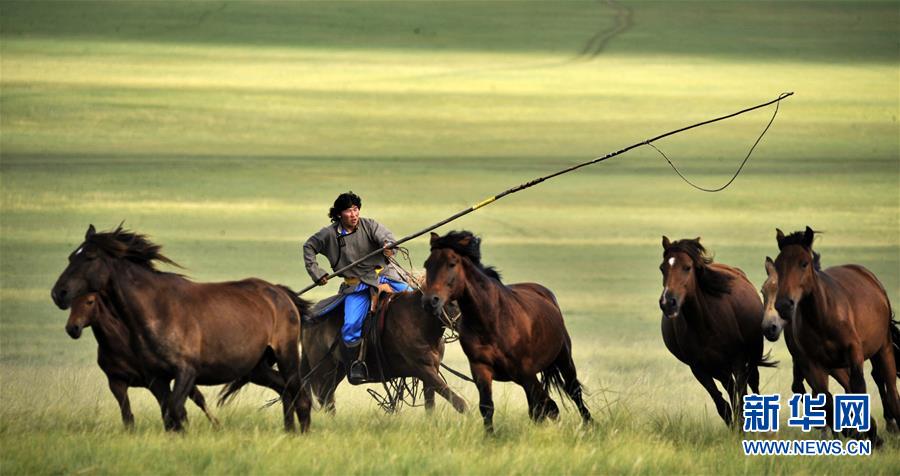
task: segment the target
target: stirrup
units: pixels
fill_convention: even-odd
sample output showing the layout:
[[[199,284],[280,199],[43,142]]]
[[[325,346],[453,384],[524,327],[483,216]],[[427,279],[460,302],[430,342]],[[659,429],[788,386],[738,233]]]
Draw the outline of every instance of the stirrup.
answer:
[[[358,385],[364,383],[368,380],[368,371],[366,363],[362,361],[358,360],[351,363],[350,368],[348,372],[348,382],[353,385]]]

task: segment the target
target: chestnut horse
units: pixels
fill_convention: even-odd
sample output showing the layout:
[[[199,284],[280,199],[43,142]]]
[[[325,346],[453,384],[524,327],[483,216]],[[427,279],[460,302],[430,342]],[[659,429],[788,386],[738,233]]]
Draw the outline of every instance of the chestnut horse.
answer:
[[[449,387],[439,373],[444,351],[444,323],[424,310],[421,305],[421,291],[383,295],[382,300],[389,299],[384,315],[383,331],[376,328],[370,335],[377,333],[379,345],[369,342],[366,360],[370,382],[384,382],[391,379],[409,377],[418,378],[424,385],[425,409],[433,410],[435,391],[450,402],[456,411],[464,413],[467,407],[465,401]],[[334,392],[346,374],[338,351],[331,346],[339,337],[342,323],[343,305],[316,319],[321,321],[313,325],[304,324],[301,339],[302,345],[301,372],[309,382],[313,394],[327,411],[334,412]]]
[[[754,287],[740,269],[714,262],[700,243],[700,238],[674,241],[662,236],[663,260],[660,266],[663,278],[663,291],[659,300],[659,306],[663,313],[661,325],[664,344],[673,355],[688,366],[715,403],[718,414],[729,427],[733,424],[733,410],[742,417],[742,397],[749,387],[755,393],[759,392],[759,367],[773,367],[777,365],[763,356],[763,339],[761,326],[763,307]],[[729,394],[730,402],[723,398],[713,379],[718,380]]]
[[[72,303],[70,314],[65,329],[72,339],[79,339],[85,327],[90,327],[98,344],[98,364],[108,379],[108,385],[119,405],[122,419],[125,426],[130,429],[134,427],[134,417],[131,410],[128,392],[128,387],[141,387],[149,389],[159,404],[163,415],[166,413],[165,406],[170,394],[169,381],[160,379],[147,381],[141,373],[141,364],[130,348],[130,335],[126,326],[103,301],[98,293],[89,293],[75,299]],[[218,426],[218,421],[208,410],[203,394],[194,386],[189,396],[204,413],[213,425]]]
[[[775,308],[775,303],[778,290],[778,277],[774,263],[770,257],[766,257],[765,267],[767,274],[767,278],[761,289],[764,305],[764,315],[762,324],[764,336],[771,342],[777,341],[782,331],[784,331],[785,343],[793,361],[793,376],[791,388],[794,394],[806,394],[806,389],[803,383],[807,372],[807,363],[794,338],[792,327],[781,318]],[[829,373],[845,390],[849,390],[849,375],[846,369],[829,369]],[[814,265],[818,270],[819,266],[818,253],[814,253]]]
[[[458,330],[462,347],[469,361],[472,374],[479,392],[481,413],[486,432],[493,432],[493,416],[492,381],[513,381],[524,388],[529,407],[529,416],[535,421],[558,417],[559,410],[547,391],[552,387],[560,392],[564,391],[575,403],[585,423],[591,422],[591,414],[583,401],[582,390],[572,358],[571,339],[565,327],[562,314],[555,297],[551,291],[536,283],[503,284],[497,272],[481,263],[480,239],[467,231],[449,233],[442,237],[431,233],[431,254],[425,263],[426,284],[423,290],[422,305],[435,314],[448,302],[457,299],[461,312]],[[542,381],[538,380],[537,373],[542,373]]]
[[[176,380],[166,406],[165,425],[167,430],[182,431],[185,418],[185,400],[195,385],[216,385],[234,381],[249,375],[255,383],[273,387],[267,379],[272,361],[277,363],[286,385],[282,396],[285,430],[294,430],[296,412],[302,432],[309,428],[310,398],[300,384],[299,364],[300,313],[304,312],[282,288],[255,278],[223,283],[195,283],[177,274],[158,271],[154,265],[158,262],[176,264],[160,253],[160,247],[141,235],[118,228],[110,232],[97,233],[91,224],[83,241],[69,257],[69,263],[54,286],[51,295],[58,308],[67,309],[75,298],[91,292],[101,292],[113,310],[123,320],[130,334],[131,347],[138,359],[145,379]]]
[[[807,226],[805,231],[799,231],[786,236],[778,229],[776,237],[780,252],[774,262],[779,280],[778,291],[775,306],[781,318],[790,323],[795,341],[808,362],[808,378],[814,394],[826,394],[826,411],[828,426],[833,426],[833,404],[831,395],[828,391],[828,371],[847,367],[849,376],[849,391],[853,393],[867,393],[862,364],[869,359],[873,366],[872,375],[881,395],[886,423],[889,430],[896,430],[900,413],[900,399],[897,388],[898,368],[900,357],[893,348],[900,343],[900,332],[892,322],[892,310],[886,291],[875,275],[862,266],[853,264],[832,267],[822,271],[815,265],[816,257],[812,247],[816,232]],[[873,417],[867,437],[878,445],[880,441]]]

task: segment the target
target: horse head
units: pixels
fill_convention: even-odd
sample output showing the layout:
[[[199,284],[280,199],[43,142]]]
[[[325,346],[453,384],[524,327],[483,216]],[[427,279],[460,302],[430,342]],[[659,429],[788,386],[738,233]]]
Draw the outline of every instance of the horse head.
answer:
[[[58,279],[51,291],[53,302],[61,309],[68,309],[74,299],[90,292],[99,292],[105,290],[118,262],[125,262],[142,267],[156,272],[155,261],[163,262],[176,266],[180,266],[160,253],[161,247],[150,242],[146,236],[123,230],[121,223],[115,230],[108,232],[96,232],[94,226],[90,225],[85,235],[85,240],[69,255],[69,263]]]
[[[93,225],[90,225],[85,235],[85,239],[68,257],[69,263],[56,282],[51,291],[52,300],[59,308],[64,310],[69,308],[73,300],[90,292],[97,292],[105,287],[109,279],[110,273],[109,254],[93,239],[98,235]]]
[[[763,284],[761,290],[764,302],[764,313],[762,323],[763,334],[769,341],[774,342],[778,339],[786,323],[786,322],[776,310],[775,305],[779,285],[778,276],[773,260],[767,256],[765,263],[765,267],[767,274],[767,279]]]
[[[699,243],[700,237],[693,240],[679,240],[672,243],[666,236],[662,236],[662,245],[664,250],[662,262],[660,268],[663,278],[663,291],[659,300],[659,306],[665,316],[669,318],[677,318],[686,297],[691,296],[697,291],[697,260],[692,255],[692,250],[699,249],[702,253],[703,248]]]
[[[443,237],[431,232],[431,252],[424,264],[426,272],[426,282],[423,288],[422,304],[425,309],[436,314],[449,302],[459,298],[463,293],[466,283],[466,271],[462,260],[469,258],[477,262],[480,258],[480,240],[471,233],[465,232],[451,232]]]
[[[70,337],[74,339],[80,338],[83,328],[91,326],[95,321],[97,312],[100,312],[100,296],[96,293],[89,293],[73,299],[71,305],[70,315],[65,328]]]
[[[815,271],[817,267],[817,257],[811,248],[816,232],[807,226],[805,231],[799,231],[785,236],[780,229],[776,229],[776,237],[780,251],[774,262],[778,277],[778,289],[775,304],[775,308],[782,319],[791,320],[796,313],[797,306],[801,299],[811,293],[815,282]]]

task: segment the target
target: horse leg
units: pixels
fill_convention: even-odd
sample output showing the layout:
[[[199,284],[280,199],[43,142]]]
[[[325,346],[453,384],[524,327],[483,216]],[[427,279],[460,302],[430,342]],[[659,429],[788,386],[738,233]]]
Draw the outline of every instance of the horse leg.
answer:
[[[428,414],[432,414],[434,409],[435,403],[435,388],[432,386],[424,385],[423,392],[425,409]]]
[[[483,364],[471,364],[470,368],[479,393],[479,407],[483,420],[484,426],[486,433],[490,434],[494,432],[493,422],[494,406],[492,398],[492,387],[493,373],[491,368]]]
[[[340,371],[339,366],[334,365],[330,362],[320,362],[316,364],[315,372],[313,372],[307,354],[301,355],[301,374],[304,381],[308,382],[308,387],[324,412],[335,415],[334,391],[344,376]]]
[[[887,432],[900,432],[900,396],[898,396],[897,383],[897,375],[896,362],[891,343],[889,343],[881,348],[876,355],[871,358],[873,366],[872,375],[878,387],[882,403]]]
[[[691,371],[700,384],[705,388],[716,406],[717,411],[719,415],[729,427],[732,425],[732,414],[730,405],[722,396],[720,391],[716,386],[711,376],[702,370],[695,366],[691,366]]]
[[[540,382],[536,376],[530,375],[518,382],[520,386],[522,386],[525,392],[528,404],[529,412],[529,416],[535,423],[543,421],[548,415],[548,410],[545,406],[545,401],[549,397],[543,390]]]
[[[583,401],[583,390],[582,385],[577,378],[577,372],[568,345],[556,360],[556,365],[560,372],[564,381],[564,390],[576,405],[580,413],[584,423],[589,423],[593,420],[590,412]]]
[[[183,422],[185,422],[187,417],[185,407],[185,403],[190,392],[194,385],[196,378],[196,373],[193,369],[187,368],[180,368],[176,370],[175,381],[172,392],[169,396],[167,408],[171,420],[173,425],[171,430],[180,432],[184,430]]]
[[[205,397],[195,385],[191,390],[189,397],[204,413],[208,419],[214,427],[219,428],[220,424],[216,417],[211,414],[206,404]]]
[[[807,393],[803,382],[805,378],[804,363],[799,357],[793,356],[792,369],[792,379],[791,389],[794,394],[803,394]]]
[[[863,367],[864,363],[864,357],[860,344],[856,343],[849,348],[849,356],[850,366],[849,371],[850,385],[850,389],[852,393],[862,394],[867,393]],[[875,419],[871,418],[870,428],[866,436],[876,447],[881,445],[881,440],[877,434],[877,429]]]
[[[449,402],[457,412],[464,413],[467,409],[467,402],[451,389],[440,375],[435,367],[426,366],[415,376],[423,382],[426,401],[426,410],[428,407],[428,392],[431,391],[431,405],[434,406],[434,393],[436,392]]]
[[[148,386],[149,389],[158,403],[163,421],[165,430],[169,431],[173,429],[174,425],[171,420],[170,415],[167,409],[169,399],[171,392],[168,381],[165,381],[161,379],[153,379]]]
[[[277,349],[273,349],[281,376],[284,380],[285,390],[282,398],[284,402],[284,422],[285,430],[290,432],[295,430],[294,413],[299,420],[301,432],[305,433],[309,429],[310,421],[311,399],[309,394],[300,381],[300,358],[295,339],[288,339],[284,342]]]
[[[123,423],[126,429],[133,430],[134,426],[134,418],[130,406],[130,401],[127,394],[128,385],[125,381],[108,377],[108,385],[110,390],[116,399],[120,408],[121,415]]]
[[[743,428],[743,396],[746,395],[748,383],[752,369],[757,367],[755,365],[750,364],[738,366],[734,373],[734,381],[733,386],[729,391],[731,401],[732,409],[734,413],[735,421],[739,426],[739,428]]]
[[[823,394],[825,397],[826,427],[822,429],[824,434],[829,435],[833,426],[833,419],[834,415],[833,408],[833,401],[832,394],[828,391],[829,380],[828,382],[829,375],[824,368],[811,362],[807,362],[807,380],[810,386],[810,392],[814,397]]]

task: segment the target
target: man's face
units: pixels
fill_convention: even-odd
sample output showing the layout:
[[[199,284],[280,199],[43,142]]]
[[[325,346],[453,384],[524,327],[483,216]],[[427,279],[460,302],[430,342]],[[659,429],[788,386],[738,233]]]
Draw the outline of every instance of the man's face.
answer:
[[[356,228],[359,221],[359,208],[355,205],[340,212],[340,217],[341,225],[350,232]]]

